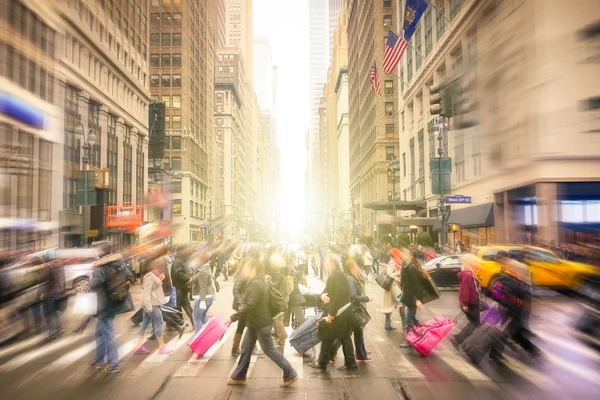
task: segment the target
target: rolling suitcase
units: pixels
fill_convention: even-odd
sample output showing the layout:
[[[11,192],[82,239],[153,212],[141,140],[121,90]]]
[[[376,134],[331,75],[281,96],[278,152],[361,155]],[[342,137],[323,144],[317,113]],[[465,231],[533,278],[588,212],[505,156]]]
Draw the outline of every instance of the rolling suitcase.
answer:
[[[465,344],[463,348],[466,355],[474,362],[478,364],[493,348],[505,344],[508,339],[507,329],[513,319],[509,319],[499,328],[484,322],[472,335]]]
[[[455,320],[439,316],[434,316],[434,318],[421,326],[416,326],[407,332],[406,337],[406,341],[417,351],[423,356],[427,356],[451,330],[455,324]]]
[[[321,340],[318,333],[318,321],[322,318],[323,314],[320,310],[316,315],[310,317],[301,325],[295,330],[289,338],[290,345],[300,354],[303,354],[310,349],[318,344]]]
[[[224,321],[220,318],[215,316],[209,319],[209,320],[195,336],[189,346],[193,353],[200,357],[204,355],[215,343],[223,337],[228,328]]]

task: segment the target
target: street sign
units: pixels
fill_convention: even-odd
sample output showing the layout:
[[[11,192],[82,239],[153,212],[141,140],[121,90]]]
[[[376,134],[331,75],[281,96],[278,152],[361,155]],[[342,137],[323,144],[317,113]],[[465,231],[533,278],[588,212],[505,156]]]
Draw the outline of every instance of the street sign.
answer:
[[[430,164],[432,188],[432,194],[440,194],[449,193],[451,189],[451,184],[450,177],[452,170],[452,163],[451,158],[446,157],[446,158],[430,158]]]
[[[471,202],[471,196],[454,195],[452,196],[446,196],[445,201],[446,203],[455,204],[470,204]]]

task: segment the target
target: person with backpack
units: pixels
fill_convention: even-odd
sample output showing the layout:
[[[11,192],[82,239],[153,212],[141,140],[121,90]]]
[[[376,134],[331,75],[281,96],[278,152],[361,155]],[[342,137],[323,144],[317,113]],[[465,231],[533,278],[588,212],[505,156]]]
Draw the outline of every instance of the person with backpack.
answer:
[[[195,257],[192,261],[193,268],[191,286],[192,297],[194,300],[194,307],[193,312],[195,333],[197,333],[208,320],[208,311],[212,305],[216,291],[209,262],[209,257],[207,253],[202,253]]]
[[[477,265],[477,257],[471,254],[465,254],[463,257],[461,271],[458,275],[459,283],[459,303],[462,310],[465,314],[468,320],[468,324],[457,334],[451,338],[451,342],[457,351],[460,345],[473,333],[475,329],[481,325],[480,316],[481,291],[480,286],[479,279],[474,273],[472,268]]]
[[[255,259],[247,259],[243,270],[245,274],[241,279],[247,281],[247,288],[241,306],[238,311],[229,318],[228,325],[245,317],[247,330],[243,340],[240,358],[237,366],[226,383],[230,385],[247,385],[247,374],[250,364],[252,354],[256,341],[258,341],[265,355],[278,365],[283,370],[283,380],[279,386],[288,387],[298,380],[298,374],[283,355],[276,349],[271,336],[271,328],[273,324],[273,315],[270,305],[271,301],[268,287],[265,281],[265,273],[263,265]]]
[[[288,281],[290,293],[289,298],[288,308],[283,317],[283,322],[284,326],[289,326],[290,324],[292,313],[301,326],[306,320],[302,306],[305,302],[304,295],[301,293],[299,285],[302,284],[306,284],[304,273],[304,269],[300,266],[295,266],[295,259],[291,256],[288,261],[291,275],[288,277]]]
[[[123,257],[119,254],[112,254],[112,244],[105,242],[100,245],[100,250],[105,256],[94,263],[92,278],[90,284],[90,290],[96,293],[98,306],[96,333],[96,356],[91,363],[91,367],[102,368],[106,367],[104,371],[110,373],[120,372],[119,362],[113,324],[115,316],[132,310],[133,306],[129,293],[129,288],[133,283],[133,276],[130,271],[123,263]]]
[[[243,260],[241,266],[235,276],[235,282],[233,288],[233,302],[232,307],[235,312],[239,312],[242,306],[248,283],[247,276],[249,276],[248,268],[250,264],[247,260]],[[237,357],[240,353],[240,345],[243,333],[246,326],[246,315],[241,315],[237,322],[237,327],[233,339],[231,354],[232,356]]]
[[[404,265],[401,274],[402,302],[406,308],[405,317],[403,322],[403,326],[406,333],[419,323],[416,318],[417,309],[422,307],[423,289],[421,278],[425,274],[417,259],[417,250],[413,246],[403,249],[401,255]],[[399,345],[403,348],[411,347],[409,343],[405,341]]]
[[[149,266],[151,270],[144,275],[142,284],[143,286],[143,293],[141,299],[143,310],[143,320],[138,335],[138,340],[134,354],[149,354],[150,350],[143,346],[145,340],[144,335],[149,325],[153,325],[154,335],[159,345],[159,354],[166,355],[172,354],[173,350],[166,348],[163,337],[163,316],[160,308],[166,301],[163,290],[163,286],[162,282],[165,278],[161,271],[164,267],[163,260],[158,259],[151,262]]]
[[[271,279],[269,282],[279,293],[285,300],[286,305],[289,303],[289,280],[288,282],[289,269],[283,257],[279,254],[274,254],[269,258],[269,263],[271,270]],[[283,320],[283,312],[279,315],[274,315],[274,325],[277,341],[276,343],[278,347],[284,347],[288,336],[285,330]]]
[[[176,304],[179,311],[184,310],[193,325],[193,313],[189,297],[189,290],[191,282],[191,272],[188,264],[191,253],[191,247],[187,245],[181,245],[178,249],[172,268],[171,273],[173,284],[176,289]]]

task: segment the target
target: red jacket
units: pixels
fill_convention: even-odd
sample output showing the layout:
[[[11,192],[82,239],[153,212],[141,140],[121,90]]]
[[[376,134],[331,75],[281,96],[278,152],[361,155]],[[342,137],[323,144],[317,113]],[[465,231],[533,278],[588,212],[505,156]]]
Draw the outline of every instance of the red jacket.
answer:
[[[458,273],[459,285],[459,302],[462,307],[470,305],[476,305],[480,304],[480,293],[481,293],[479,280],[472,271],[462,271]]]

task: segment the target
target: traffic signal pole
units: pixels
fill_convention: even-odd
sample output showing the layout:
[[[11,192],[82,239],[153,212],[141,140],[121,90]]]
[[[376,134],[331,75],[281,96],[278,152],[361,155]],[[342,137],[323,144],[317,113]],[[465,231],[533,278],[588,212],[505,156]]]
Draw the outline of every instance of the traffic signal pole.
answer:
[[[442,160],[444,157],[444,140],[445,118],[446,117],[442,116],[438,120],[438,157],[440,169],[439,178],[439,182],[440,194],[438,198],[439,204],[439,210],[441,218],[441,246],[445,246],[447,242],[446,216],[445,197],[443,181],[443,175],[441,172]]]

